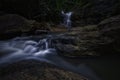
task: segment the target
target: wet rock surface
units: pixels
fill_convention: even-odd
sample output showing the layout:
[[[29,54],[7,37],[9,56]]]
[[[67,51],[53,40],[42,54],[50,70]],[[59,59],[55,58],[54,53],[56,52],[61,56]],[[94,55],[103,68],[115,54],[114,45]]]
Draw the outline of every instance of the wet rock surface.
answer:
[[[76,28],[73,28],[71,32],[60,32],[59,35],[61,36],[56,36],[58,37],[52,40],[55,47],[60,54],[61,55],[70,57],[74,57],[87,56],[97,56],[101,54],[96,53],[94,49],[95,49],[98,44],[101,43],[101,40],[99,40],[99,33],[96,25],[92,25],[83,27],[78,28],[80,27]]]
[[[75,80],[88,80],[78,74],[68,71],[62,69],[52,65],[44,62],[40,62],[34,61],[30,60],[32,61],[20,61],[19,63],[15,63],[3,68],[0,68],[0,79],[3,80],[9,80],[7,79],[12,80],[72,80],[70,79]]]

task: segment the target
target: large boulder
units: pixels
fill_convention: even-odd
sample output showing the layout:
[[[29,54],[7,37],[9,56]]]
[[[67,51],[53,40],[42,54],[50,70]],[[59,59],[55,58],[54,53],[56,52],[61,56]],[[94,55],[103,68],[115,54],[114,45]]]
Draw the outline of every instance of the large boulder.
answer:
[[[26,23],[28,22],[27,19],[24,18],[24,17],[14,14],[7,14],[5,15],[0,16],[0,28],[1,32],[5,32],[6,30],[17,29],[22,29],[24,25],[25,27],[27,24]]]
[[[20,61],[19,63],[15,63],[3,68],[0,68],[0,79],[3,80],[87,80],[80,75],[69,71],[67,71],[62,69],[47,63],[43,62],[39,62],[31,60],[32,61]]]
[[[23,30],[28,26],[29,22],[26,18],[23,17],[16,14],[7,14],[0,16],[0,33],[1,37],[8,36],[18,36],[19,35],[20,36],[21,35],[21,31]]]
[[[42,32],[45,33],[47,32],[45,31],[42,30],[46,30],[49,30],[48,25],[41,23],[37,22],[34,20],[29,20],[19,15],[15,14],[3,14],[5,15],[1,15],[0,18],[0,39],[9,38],[10,38],[23,35],[23,34],[28,35],[32,35],[36,33],[38,34],[38,33],[41,34]],[[39,30],[39,31],[36,32],[36,30]],[[40,31],[41,29],[42,31],[40,33]]]

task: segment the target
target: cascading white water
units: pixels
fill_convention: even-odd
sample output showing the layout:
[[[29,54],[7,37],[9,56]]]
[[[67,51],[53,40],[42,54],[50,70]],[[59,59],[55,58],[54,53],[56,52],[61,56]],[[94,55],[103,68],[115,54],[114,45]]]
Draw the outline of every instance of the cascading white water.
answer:
[[[61,11],[61,12],[63,16],[63,23],[66,27],[66,29],[67,27],[69,32],[71,28],[71,16],[73,13],[74,12],[70,12],[64,13],[64,11]]]
[[[44,40],[40,40],[38,43],[38,45],[43,46],[44,49],[48,49],[49,47],[47,39],[42,39]]]
[[[57,55],[56,49],[49,46],[49,42],[51,42],[50,39],[50,37],[39,40],[38,42],[34,40],[30,40],[29,38],[27,39],[28,38],[24,38],[20,37],[22,38],[13,39],[8,41],[0,41],[0,55],[3,55],[1,56],[0,57],[0,66],[2,66],[14,63],[14,62],[18,62],[22,60],[26,60],[33,59],[38,61],[42,61],[50,63],[65,69],[75,72],[82,74],[82,75],[87,77],[91,79],[89,80],[99,80],[93,73],[91,69],[90,69],[85,66],[82,66],[82,64],[79,68],[74,66],[69,63],[65,61]]]

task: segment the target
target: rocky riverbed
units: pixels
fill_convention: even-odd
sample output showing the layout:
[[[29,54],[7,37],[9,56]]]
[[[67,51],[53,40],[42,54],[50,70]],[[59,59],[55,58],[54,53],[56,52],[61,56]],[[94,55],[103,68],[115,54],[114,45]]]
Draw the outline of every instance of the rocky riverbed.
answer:
[[[64,27],[64,26],[52,24],[53,23],[40,23],[32,20],[28,20],[18,15],[10,14],[5,16],[5,15],[0,17],[0,20],[4,22],[0,23],[0,26],[4,26],[5,27],[1,27],[0,38],[1,39],[7,40],[18,36],[20,37],[27,36],[39,36],[43,37],[47,35],[51,34],[54,36],[51,40],[57,50],[59,55],[62,56],[73,58],[79,57],[94,56],[101,56],[106,55],[106,56],[111,54],[114,55],[119,54],[120,41],[119,39],[120,17],[118,16],[112,17],[104,20],[97,25],[93,25],[73,27],[71,31],[69,33]],[[54,80],[60,79],[65,80],[72,80],[70,79],[77,80],[87,80],[78,74],[69,71],[63,70],[65,69],[58,68],[50,64],[44,62],[28,61],[21,61],[21,62],[13,64],[3,68],[2,66],[0,69],[0,79],[3,80],[22,80],[47,80],[45,79]]]

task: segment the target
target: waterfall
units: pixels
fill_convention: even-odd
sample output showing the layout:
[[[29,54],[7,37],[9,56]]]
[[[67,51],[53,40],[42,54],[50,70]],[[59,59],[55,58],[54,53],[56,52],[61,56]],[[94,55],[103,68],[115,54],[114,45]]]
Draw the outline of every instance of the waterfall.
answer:
[[[61,12],[63,16],[63,25],[65,25],[65,26],[68,30],[69,32],[71,29],[71,16],[73,13],[74,12],[70,12],[64,13],[66,12],[62,11]]]

